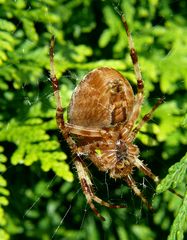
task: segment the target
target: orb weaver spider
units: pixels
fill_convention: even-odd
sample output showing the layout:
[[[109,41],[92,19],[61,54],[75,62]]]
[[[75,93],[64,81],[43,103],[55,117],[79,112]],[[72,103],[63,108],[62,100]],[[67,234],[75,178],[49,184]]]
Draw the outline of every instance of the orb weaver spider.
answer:
[[[51,39],[50,46],[50,80],[51,80],[57,105],[56,110],[56,118],[59,129],[67,142],[73,154],[73,160],[83,192],[91,209],[101,220],[105,220],[95,207],[94,202],[109,208],[122,208],[127,207],[124,205],[113,205],[101,199],[95,195],[93,186],[89,172],[84,160],[85,155],[100,171],[107,172],[111,178],[124,180],[127,184],[149,209],[153,208],[141,192],[132,176],[135,166],[147,176],[151,178],[155,183],[159,183],[159,179],[139,158],[139,148],[133,143],[139,131],[144,124],[151,119],[153,113],[163,101],[163,98],[159,99],[150,111],[142,119],[136,126],[134,126],[136,121],[139,116],[143,102],[144,94],[144,85],[133,40],[124,15],[122,13],[121,19],[125,29],[127,36],[130,54],[137,82],[137,93],[135,95],[129,82],[124,76],[113,68],[101,67],[93,70],[86,75],[76,88],[72,96],[68,113],[68,122],[65,122],[63,115],[64,110],[61,103],[58,80],[55,73],[54,64],[54,35]]]

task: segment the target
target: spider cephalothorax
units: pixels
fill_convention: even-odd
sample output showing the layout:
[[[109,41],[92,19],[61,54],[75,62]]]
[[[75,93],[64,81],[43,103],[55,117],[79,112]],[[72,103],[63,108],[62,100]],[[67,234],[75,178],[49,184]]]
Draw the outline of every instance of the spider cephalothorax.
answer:
[[[139,148],[133,143],[136,136],[143,124],[149,120],[157,107],[162,103],[163,99],[159,99],[148,114],[147,113],[135,127],[135,123],[140,113],[143,100],[143,94],[144,86],[143,81],[138,63],[138,58],[135,50],[133,41],[126,21],[122,14],[122,20],[127,34],[130,52],[131,57],[137,82],[137,93],[135,96],[130,84],[126,78],[120,73],[113,68],[103,67],[95,69],[86,75],[76,88],[72,96],[68,113],[68,122],[64,123],[63,112],[59,91],[58,82],[55,74],[53,57],[54,53],[54,36],[51,40],[50,51],[51,75],[51,79],[57,103],[57,108],[56,117],[59,128],[66,140],[72,150],[74,163],[75,164],[82,189],[91,208],[100,219],[104,220],[93,204],[93,201],[110,208],[117,208],[126,207],[123,205],[113,205],[100,199],[95,195],[89,173],[84,160],[83,155],[88,157],[91,162],[101,171],[106,172],[114,179],[120,179],[124,180],[142,200],[146,204],[148,208],[152,208],[137,186],[135,181],[132,176],[133,172],[133,168],[137,167],[146,175],[153,179],[158,184],[158,177],[154,175],[150,169],[139,159]]]

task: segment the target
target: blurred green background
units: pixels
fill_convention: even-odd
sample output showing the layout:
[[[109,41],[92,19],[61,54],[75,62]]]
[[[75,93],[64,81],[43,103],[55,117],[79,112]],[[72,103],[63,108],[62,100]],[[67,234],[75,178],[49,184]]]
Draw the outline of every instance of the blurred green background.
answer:
[[[187,140],[187,36],[187,0],[163,0],[120,0],[116,1],[98,0],[0,0],[0,136],[0,240],[14,239],[71,240],[87,239],[91,240],[100,239],[112,240],[117,239],[124,240],[183,239],[187,238],[182,232],[186,230],[187,198],[185,194],[187,159],[185,155]],[[163,178],[167,175],[169,168],[173,165],[167,178],[163,185],[167,189],[169,185],[186,197],[182,200],[167,191],[160,190],[161,194],[155,195],[155,185],[151,180],[146,178],[138,171],[134,172],[135,178],[139,187],[154,206],[155,212],[151,213],[144,207],[142,203],[122,181],[115,181],[111,179],[105,173],[101,173],[93,166],[89,166],[97,195],[107,201],[120,204],[127,204],[128,209],[107,209],[102,206],[97,206],[102,215],[106,218],[106,222],[100,222],[87,205],[79,184],[69,148],[60,134],[55,121],[55,103],[49,76],[49,42],[53,33],[56,37],[55,54],[55,64],[61,90],[63,107],[67,107],[73,90],[78,83],[86,73],[96,67],[105,66],[112,67],[121,72],[131,83],[136,91],[136,82],[131,61],[129,55],[128,44],[124,29],[117,11],[121,10],[125,13],[136,47],[145,84],[145,99],[142,111],[142,116],[151,109],[158,98],[165,96],[165,101],[156,112],[153,119],[143,127],[136,140],[136,144],[140,147],[141,153],[140,159],[144,159],[154,173]]]

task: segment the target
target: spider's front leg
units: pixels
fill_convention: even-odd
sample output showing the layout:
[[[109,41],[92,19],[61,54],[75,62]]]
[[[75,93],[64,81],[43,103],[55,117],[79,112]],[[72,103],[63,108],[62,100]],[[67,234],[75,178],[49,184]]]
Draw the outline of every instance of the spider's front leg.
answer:
[[[56,118],[58,126],[60,130],[63,134],[66,132],[65,121],[64,123],[63,112],[64,112],[63,109],[61,102],[60,92],[59,88],[58,79],[57,79],[54,67],[54,47],[55,39],[53,35],[50,42],[50,79],[52,83],[54,94],[56,101]]]
[[[83,162],[79,156],[78,156],[74,158],[74,163],[76,167],[79,180],[80,180],[81,186],[84,194],[90,207],[96,215],[98,217],[103,221],[105,221],[105,218],[100,214],[96,208],[93,203],[93,201],[97,202],[99,204],[109,208],[126,208],[126,206],[124,205],[113,205],[109,203],[104,201],[96,196],[93,189],[93,185],[90,178],[87,167],[85,166]]]
[[[131,59],[133,64],[134,72],[136,77],[137,83],[137,94],[135,98],[135,102],[133,110],[129,119],[128,124],[131,127],[133,127],[134,123],[138,117],[140,112],[143,101],[144,86],[144,82],[142,76],[138,60],[138,56],[136,51],[135,48],[133,39],[130,31],[125,17],[123,13],[121,16],[121,18],[127,35],[129,48],[130,52]]]
[[[50,79],[52,83],[54,94],[56,101],[56,118],[57,124],[59,128],[65,139],[71,148],[74,152],[77,150],[77,147],[73,140],[70,136],[70,130],[66,125],[65,121],[64,120],[63,113],[64,111],[61,102],[60,92],[59,87],[58,80],[56,76],[54,65],[54,49],[55,39],[53,35],[50,42],[50,53],[49,51],[50,57]]]

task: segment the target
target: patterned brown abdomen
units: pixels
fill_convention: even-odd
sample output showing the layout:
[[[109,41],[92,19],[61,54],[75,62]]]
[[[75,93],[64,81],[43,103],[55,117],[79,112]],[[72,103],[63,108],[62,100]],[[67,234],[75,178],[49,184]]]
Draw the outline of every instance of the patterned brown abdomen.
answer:
[[[111,68],[102,67],[94,70],[87,74],[77,87],[74,92],[71,99],[68,115],[68,119],[69,123],[81,126],[88,127],[107,127],[116,123],[121,122],[126,122],[128,119],[133,107],[134,101],[134,97],[132,88],[128,81],[118,72]]]

